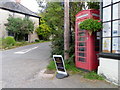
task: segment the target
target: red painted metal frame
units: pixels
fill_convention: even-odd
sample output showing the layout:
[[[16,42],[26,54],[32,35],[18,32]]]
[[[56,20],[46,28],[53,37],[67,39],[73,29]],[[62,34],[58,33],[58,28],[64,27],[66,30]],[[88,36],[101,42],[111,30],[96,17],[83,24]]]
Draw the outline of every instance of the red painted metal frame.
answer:
[[[75,31],[75,61],[76,67],[84,69],[89,71],[96,70],[98,67],[99,61],[98,63],[97,55],[95,55],[99,52],[95,51],[95,47],[98,47],[96,46],[95,45],[95,36],[94,34],[90,36],[87,30],[81,30],[79,29],[79,25],[78,24],[83,21],[87,19],[93,18],[94,19],[99,19],[99,10],[95,10],[89,9],[88,10],[84,10],[79,12],[76,16]],[[79,51],[79,49],[80,47],[84,47],[85,50],[83,51]],[[84,36],[80,36],[79,35],[80,32],[84,32],[85,34]],[[79,39],[80,37],[83,38],[85,38],[85,41],[79,41]],[[79,57],[79,53],[84,53],[85,56],[84,57],[80,56]],[[80,43],[85,43],[86,45],[84,46],[79,46]],[[85,59],[83,61],[79,61],[80,57],[81,58]]]

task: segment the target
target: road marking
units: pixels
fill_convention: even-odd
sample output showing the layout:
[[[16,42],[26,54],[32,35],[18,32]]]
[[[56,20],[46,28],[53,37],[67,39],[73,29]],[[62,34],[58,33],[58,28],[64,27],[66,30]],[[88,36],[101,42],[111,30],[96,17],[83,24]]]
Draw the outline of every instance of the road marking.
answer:
[[[37,48],[39,47],[37,46],[32,48],[22,50],[17,52],[14,52],[14,54],[24,54],[28,52]]]

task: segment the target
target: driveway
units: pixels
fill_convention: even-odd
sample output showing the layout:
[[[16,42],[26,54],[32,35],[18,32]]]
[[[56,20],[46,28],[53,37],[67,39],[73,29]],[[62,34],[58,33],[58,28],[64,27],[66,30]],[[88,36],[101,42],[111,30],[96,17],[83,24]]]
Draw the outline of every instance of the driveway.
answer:
[[[50,60],[50,51],[51,49],[49,45],[52,44],[49,42],[44,42],[46,43],[42,43],[31,45],[26,46],[17,48],[15,49],[7,50],[2,52],[2,84],[3,88],[116,88],[118,87],[114,85],[106,82],[105,81],[101,81],[84,79],[82,76],[78,75],[70,75],[69,77],[62,79],[56,79],[55,75],[53,74],[52,76],[41,73],[46,67]],[[0,80],[1,82],[1,78]]]

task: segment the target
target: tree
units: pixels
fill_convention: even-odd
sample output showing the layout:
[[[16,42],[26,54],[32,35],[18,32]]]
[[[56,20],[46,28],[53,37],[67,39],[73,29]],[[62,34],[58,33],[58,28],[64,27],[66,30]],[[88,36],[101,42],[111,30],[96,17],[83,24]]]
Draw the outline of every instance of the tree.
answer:
[[[8,30],[10,32],[14,33],[14,35],[15,39],[19,41],[24,40],[25,33],[26,34],[28,34],[33,32],[34,28],[34,23],[30,20],[25,18],[23,19],[19,18],[9,17],[8,20],[7,27],[6,25],[6,30]]]
[[[39,35],[40,39],[47,40],[49,40],[49,38],[51,34],[51,28],[46,24],[44,20],[41,19],[41,23],[37,29],[36,30],[37,34]]]
[[[65,2],[50,2],[46,4],[48,5],[47,6],[46,8],[42,14],[40,14],[43,18],[47,25],[52,29],[51,32],[53,35],[52,44],[51,48],[52,46],[52,55],[55,54],[59,54],[63,56],[64,56],[64,37],[63,39],[64,35],[64,5],[63,7],[64,3]],[[77,13],[85,8],[85,2],[70,2],[69,4],[70,6],[68,7],[70,7],[69,11],[69,15],[70,29],[69,27],[70,33],[70,42],[69,46],[70,46],[69,50],[67,50],[67,53],[69,53],[69,57],[73,56],[74,54],[74,37],[75,21],[75,16]]]
[[[100,5],[100,2],[89,2],[87,3],[88,9],[99,9]]]
[[[64,5],[63,7],[64,3],[62,2],[49,2],[51,3],[47,3],[47,7],[46,8],[42,14],[40,14],[41,18],[42,16],[44,20],[48,26],[52,29],[51,33],[53,34],[52,45],[51,44],[52,50],[52,55],[55,54],[59,54],[63,56],[64,56],[64,37],[63,39],[64,35]],[[78,12],[82,10],[82,5],[83,7],[84,3],[78,2],[70,2],[70,18],[72,18],[68,20],[70,20],[70,26],[72,26],[69,30],[72,28],[74,29],[75,17],[75,16]],[[68,54],[69,52],[70,58],[73,54],[74,56],[74,30],[72,31],[70,36],[71,36],[72,41],[69,46],[70,46],[69,50],[66,51]]]
[[[70,12],[69,10],[70,14],[70,25],[73,30],[75,29],[75,16],[79,11],[83,10],[84,6],[85,8],[85,3],[83,2],[70,2],[70,10],[69,8]]]
[[[60,55],[64,56],[64,33],[63,35],[64,27],[64,8],[62,3],[60,2],[49,2],[48,4],[47,2],[47,7],[41,15],[41,18],[42,16],[45,22],[51,29],[52,39],[52,43],[51,47],[52,47],[51,55],[57,54]]]

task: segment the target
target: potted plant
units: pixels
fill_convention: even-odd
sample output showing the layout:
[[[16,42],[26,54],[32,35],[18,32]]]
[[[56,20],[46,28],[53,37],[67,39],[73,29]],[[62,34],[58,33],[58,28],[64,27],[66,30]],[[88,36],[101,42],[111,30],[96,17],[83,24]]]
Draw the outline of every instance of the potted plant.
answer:
[[[88,30],[89,34],[92,35],[92,33],[100,30],[101,28],[102,30],[102,24],[100,20],[88,19],[86,19],[86,20],[80,23],[79,25],[80,29],[87,30]]]

